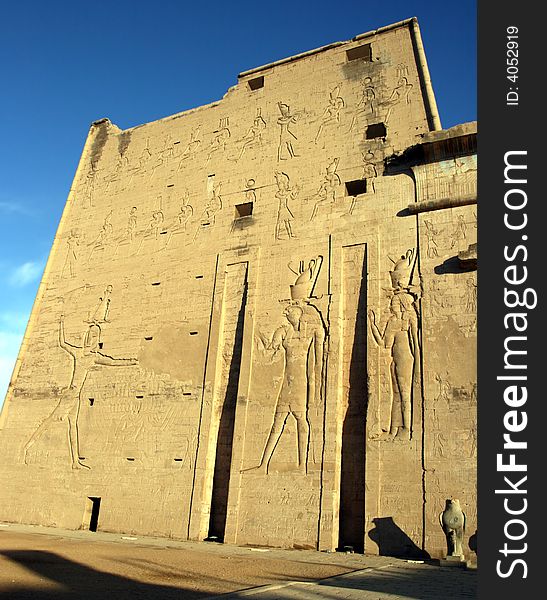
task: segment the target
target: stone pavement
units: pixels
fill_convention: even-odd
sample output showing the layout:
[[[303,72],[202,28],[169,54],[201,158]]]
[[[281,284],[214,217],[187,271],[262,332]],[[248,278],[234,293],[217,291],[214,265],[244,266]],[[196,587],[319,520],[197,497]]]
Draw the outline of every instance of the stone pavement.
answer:
[[[0,523],[0,600],[88,600],[106,597],[116,600],[195,600],[203,598],[228,600],[248,597],[260,600],[337,600],[453,600],[477,597],[477,569],[439,567],[438,561],[412,561],[383,556],[233,546],[225,544],[194,542],[100,532],[78,531]]]
[[[452,600],[471,598],[477,598],[477,570],[442,567],[431,565],[404,564],[401,560],[381,567],[372,567],[315,582],[290,582],[282,584],[265,586],[231,594],[223,594],[212,598],[226,600],[240,598],[255,597],[259,600],[334,600],[338,599],[359,600]]]

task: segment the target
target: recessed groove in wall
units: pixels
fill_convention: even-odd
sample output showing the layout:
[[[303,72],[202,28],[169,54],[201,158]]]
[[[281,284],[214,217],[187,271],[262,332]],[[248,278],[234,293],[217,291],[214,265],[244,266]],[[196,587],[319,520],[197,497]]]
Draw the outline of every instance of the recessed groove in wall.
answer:
[[[152,282],[152,284],[150,285],[154,286],[158,286],[162,283],[160,282]]]
[[[136,460],[135,459],[134,457],[133,457],[126,457],[126,460],[131,462]]]
[[[192,331],[188,333],[191,333],[189,334],[193,336],[194,335],[198,335],[198,332],[196,331]]]
[[[144,338],[146,341],[151,341],[153,338],[153,336],[148,336]]]
[[[89,398],[89,405],[91,406],[95,405],[94,404],[95,399],[93,398]]]

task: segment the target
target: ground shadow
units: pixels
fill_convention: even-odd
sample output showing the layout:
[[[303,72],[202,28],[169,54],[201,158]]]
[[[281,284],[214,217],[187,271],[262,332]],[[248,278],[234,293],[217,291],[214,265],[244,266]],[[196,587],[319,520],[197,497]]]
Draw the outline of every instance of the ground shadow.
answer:
[[[52,552],[23,550],[4,550],[0,554],[46,580],[45,586],[52,581],[60,585],[65,589],[41,590],[35,586],[29,587],[13,588],[8,592],[0,592],[0,599],[5,600],[64,600],[72,599],[85,600],[96,600],[100,598],[114,598],[118,600],[134,600],[138,598],[152,598],[156,600],[197,600],[203,598],[210,598],[213,594],[190,590],[181,586],[174,587],[145,583],[129,579],[125,577],[95,570],[79,563],[74,562]],[[183,579],[184,575],[182,568],[179,577]]]
[[[477,597],[477,571],[460,568],[443,568],[429,564],[399,567],[395,566],[388,569],[382,569],[366,571],[335,578],[330,578],[319,583],[314,590],[314,598],[325,600],[346,597],[342,590],[356,589],[364,597],[377,598],[402,598],[410,600],[459,600]],[[333,593],[329,593],[328,588],[334,588]],[[353,598],[358,596],[348,595]]]
[[[375,528],[368,533],[370,539],[376,543],[379,549],[379,554],[383,556],[391,556],[400,558],[415,559],[421,560],[430,559],[430,555],[415,544],[411,538],[394,522],[392,517],[384,517],[380,518],[374,518],[373,521]]]

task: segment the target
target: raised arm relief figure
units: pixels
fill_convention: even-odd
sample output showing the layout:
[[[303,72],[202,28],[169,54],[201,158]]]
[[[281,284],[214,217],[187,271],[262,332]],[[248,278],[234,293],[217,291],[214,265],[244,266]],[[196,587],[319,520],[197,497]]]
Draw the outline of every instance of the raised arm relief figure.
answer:
[[[114,358],[100,352],[99,347],[101,329],[96,322],[91,323],[84,336],[83,345],[79,346],[71,344],[66,341],[64,325],[64,315],[61,315],[59,325],[59,346],[72,358],[72,373],[69,386],[62,393],[57,405],[34,432],[24,446],[24,462],[27,463],[27,455],[29,450],[36,442],[49,428],[54,421],[66,421],[67,423],[71,464],[73,469],[89,469],[91,468],[80,461],[79,450],[78,419],[81,404],[81,394],[90,371],[97,366],[129,366],[138,364],[138,360],[133,358]]]

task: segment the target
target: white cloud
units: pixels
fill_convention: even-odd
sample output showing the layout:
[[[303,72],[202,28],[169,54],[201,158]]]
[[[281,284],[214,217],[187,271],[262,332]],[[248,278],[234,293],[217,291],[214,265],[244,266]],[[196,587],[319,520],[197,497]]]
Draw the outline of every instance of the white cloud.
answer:
[[[18,287],[23,287],[33,282],[41,276],[44,266],[43,262],[28,261],[14,269],[9,279],[10,286]]]
[[[25,207],[18,203],[12,202],[0,201],[0,212],[9,213],[15,213],[27,215],[29,212]]]

